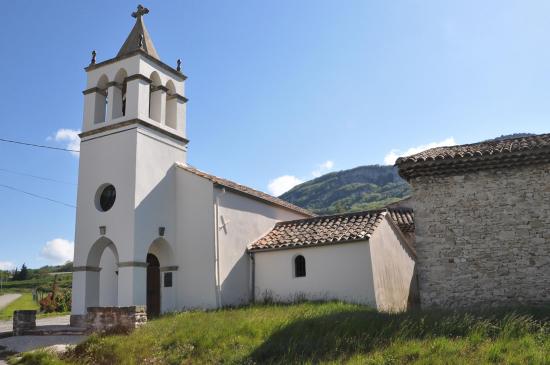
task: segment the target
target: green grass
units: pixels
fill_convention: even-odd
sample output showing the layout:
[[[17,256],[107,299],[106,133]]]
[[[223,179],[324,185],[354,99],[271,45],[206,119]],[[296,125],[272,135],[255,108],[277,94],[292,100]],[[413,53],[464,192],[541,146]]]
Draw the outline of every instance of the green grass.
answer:
[[[383,314],[366,307],[336,302],[324,303],[303,303],[289,306],[279,305],[261,305],[207,312],[198,311],[173,314],[154,320],[127,336],[121,335],[93,336],[60,359],[55,356],[41,352],[26,354],[19,360],[12,360],[13,364],[128,364],[342,364],[535,364],[550,364],[550,308],[475,311],[471,312],[425,311],[396,314]]]
[[[25,291],[17,291],[22,296],[15,301],[11,303],[6,307],[0,310],[0,320],[11,320],[13,316],[13,312],[16,310],[35,310],[39,311],[40,307],[39,304],[32,299],[32,293]],[[48,317],[61,316],[71,314],[68,312],[54,312],[50,313],[37,313],[37,318],[43,318]]]
[[[27,292],[21,293],[21,297],[14,301],[4,308],[0,310],[0,320],[8,320],[12,318],[14,310],[39,310],[39,305],[33,299],[31,293]]]

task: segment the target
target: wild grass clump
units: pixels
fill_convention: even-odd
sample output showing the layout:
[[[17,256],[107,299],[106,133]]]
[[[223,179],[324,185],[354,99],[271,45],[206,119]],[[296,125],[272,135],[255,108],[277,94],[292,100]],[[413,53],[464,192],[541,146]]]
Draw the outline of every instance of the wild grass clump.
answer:
[[[200,311],[172,314],[153,321],[129,335],[94,335],[61,358],[64,364],[209,364],[213,363],[236,364],[282,364],[307,363],[394,364],[423,364],[438,363],[453,364],[488,363],[550,363],[550,308],[529,309],[523,308],[464,311],[415,311],[399,314],[379,313],[368,307],[338,302],[320,303],[307,302],[293,305],[268,304],[206,312]],[[17,364],[31,364],[22,360]]]

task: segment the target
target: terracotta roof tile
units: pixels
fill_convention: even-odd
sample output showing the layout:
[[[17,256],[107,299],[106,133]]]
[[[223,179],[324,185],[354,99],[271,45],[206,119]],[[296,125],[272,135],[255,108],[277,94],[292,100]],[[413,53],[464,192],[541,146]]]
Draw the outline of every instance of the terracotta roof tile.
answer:
[[[384,217],[389,213],[392,218],[403,232],[414,232],[414,217],[411,209],[400,208],[402,209],[390,209],[341,214],[280,222],[276,224],[272,230],[249,246],[250,251],[279,249],[317,245],[323,245],[348,242],[368,240]]]
[[[398,158],[396,162],[401,176],[407,179],[411,177],[450,174],[459,173],[484,169],[509,167],[530,164],[550,162],[550,133],[531,136],[500,140],[494,140],[471,144],[434,148],[410,156]]]
[[[196,175],[207,179],[211,181],[215,184],[249,196],[253,198],[261,200],[299,213],[309,217],[313,217],[316,215],[307,210],[270,195],[232,181],[225,179],[206,173],[188,165],[181,163],[176,163],[176,166],[180,168]]]
[[[414,216],[413,210],[408,208],[395,208],[393,209],[388,209],[389,214],[393,220],[398,226],[403,233],[412,233],[415,231]]]

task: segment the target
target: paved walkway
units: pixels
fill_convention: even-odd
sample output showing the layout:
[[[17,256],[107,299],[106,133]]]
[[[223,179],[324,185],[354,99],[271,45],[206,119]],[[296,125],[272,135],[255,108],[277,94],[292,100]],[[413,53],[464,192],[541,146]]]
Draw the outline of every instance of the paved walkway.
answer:
[[[69,344],[72,345],[77,344],[85,340],[88,336],[81,335],[77,336],[17,336],[0,339],[0,345],[11,351],[18,353],[32,350],[43,347],[47,347],[55,345],[65,345]]]
[[[69,325],[70,319],[70,315],[60,316],[43,318],[36,321],[37,326],[65,325]],[[0,333],[7,332],[11,332],[13,329],[13,324],[12,319],[8,321],[0,321]]]
[[[88,336],[80,335],[64,335],[58,336],[54,335],[52,336],[19,336],[0,338],[0,365],[7,365],[1,354],[3,350],[18,353],[33,350],[38,348],[55,346],[55,350],[62,350],[65,345],[72,345],[77,344],[85,340]],[[69,315],[65,316],[49,317],[47,318],[37,319],[37,326],[62,326],[69,325],[70,317]],[[0,334],[3,332],[12,332],[12,321],[0,321]]]
[[[0,295],[0,310],[4,308],[10,304],[12,302],[16,300],[20,297],[21,297],[21,294],[3,294],[5,295]]]

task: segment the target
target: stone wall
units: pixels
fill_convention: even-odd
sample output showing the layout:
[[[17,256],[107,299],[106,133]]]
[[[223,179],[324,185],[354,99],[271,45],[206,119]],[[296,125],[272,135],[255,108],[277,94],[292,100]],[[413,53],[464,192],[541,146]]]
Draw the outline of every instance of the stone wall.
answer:
[[[13,336],[19,336],[24,335],[26,331],[36,329],[36,310],[15,310],[13,316]]]
[[[481,171],[458,176],[413,178],[410,182],[413,187],[416,230],[417,264],[421,302],[422,307],[444,306],[449,307],[465,307],[477,305],[498,306],[520,304],[549,304],[550,298],[550,164],[505,169]]]
[[[146,306],[130,306],[128,307],[89,307],[86,317],[87,329],[90,332],[126,333],[130,332],[136,328],[146,323],[147,321]]]

